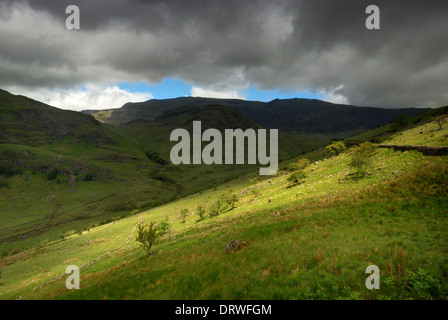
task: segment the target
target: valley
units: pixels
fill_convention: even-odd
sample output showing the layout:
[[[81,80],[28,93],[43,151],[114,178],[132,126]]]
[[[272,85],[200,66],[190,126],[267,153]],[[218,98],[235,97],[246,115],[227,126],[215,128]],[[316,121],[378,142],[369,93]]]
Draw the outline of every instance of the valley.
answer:
[[[126,124],[116,125],[99,122],[89,115],[78,113],[79,121],[74,123],[62,115],[41,115],[18,122],[14,118],[20,106],[34,107],[37,103],[2,92],[0,108],[2,118],[1,153],[1,259],[0,298],[8,299],[447,299],[447,194],[448,160],[446,156],[425,156],[419,152],[374,148],[366,175],[355,175],[351,148],[331,157],[325,148],[336,134],[283,131],[279,132],[279,169],[274,176],[260,176],[255,165],[172,165],[169,160],[169,153],[174,143],[168,140],[173,128],[183,128],[192,133],[191,119],[201,120],[204,128],[264,128],[239,112],[224,106],[187,106],[166,111],[153,119],[136,119]],[[409,118],[407,127],[391,132],[391,124],[367,131],[358,128],[358,134],[343,140],[348,147],[367,141],[384,144],[448,146],[448,125],[439,128],[433,117],[447,113],[445,107],[424,112]],[[148,257],[135,240],[137,223],[168,222],[169,231],[154,244],[152,257]],[[68,264],[81,266],[81,290],[66,290],[64,270]],[[381,290],[368,290],[365,286],[365,267],[377,264],[381,271]],[[234,196],[237,202],[213,215],[215,203]],[[35,125],[39,135],[20,133],[20,129]],[[297,169],[298,159],[311,159],[304,169]],[[302,179],[294,183],[290,178],[297,171],[303,171]],[[199,207],[203,207],[206,216],[199,216]],[[187,209],[187,214],[182,218],[182,209]],[[44,127],[49,120],[52,128]]]

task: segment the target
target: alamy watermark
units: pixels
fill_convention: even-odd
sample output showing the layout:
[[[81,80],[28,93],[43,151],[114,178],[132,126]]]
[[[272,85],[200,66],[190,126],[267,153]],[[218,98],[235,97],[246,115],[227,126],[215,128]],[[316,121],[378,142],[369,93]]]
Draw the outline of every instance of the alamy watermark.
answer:
[[[80,289],[80,271],[78,266],[73,265],[69,265],[66,269],[66,274],[70,274],[71,275],[67,277],[66,282],[66,288],[69,290],[76,289]]]
[[[259,169],[260,175],[272,175],[276,173],[278,168],[278,129],[270,129],[269,146],[269,156],[267,153],[267,129],[258,129],[258,132],[250,128],[244,131],[241,129],[225,129],[224,138],[224,150],[225,154],[223,159],[223,137],[219,130],[211,128],[206,130],[202,133],[201,128],[201,121],[193,121],[193,137],[190,139],[190,133],[184,129],[175,129],[170,136],[170,141],[179,141],[171,150],[170,155],[171,162],[176,165],[183,164],[194,164],[198,165],[202,163],[207,165],[218,164],[245,164],[245,141],[247,138],[247,164],[257,164],[257,159],[259,164],[268,166]],[[211,142],[205,146],[202,151],[202,142]],[[191,158],[191,141],[193,154]]]
[[[65,25],[67,29],[72,30],[80,30],[80,10],[78,6],[74,5],[70,5],[66,7],[65,13],[69,15],[66,19]],[[365,22],[366,28],[369,30],[380,30],[380,10],[378,6],[374,5],[368,5],[365,11],[366,14],[369,14]]]
[[[378,6],[374,5],[369,5],[366,9],[365,13],[369,15],[366,20],[365,24],[367,29],[370,30],[379,30],[380,28],[380,10]]]
[[[67,29],[71,30],[75,29],[78,30],[80,29],[80,10],[78,6],[74,5],[71,5],[66,8],[66,14],[70,14],[69,15],[66,19],[66,20],[65,24]]]
[[[371,290],[374,289],[380,289],[380,271],[377,265],[369,265],[366,269],[365,273],[370,274],[367,278],[365,284],[367,289]]]

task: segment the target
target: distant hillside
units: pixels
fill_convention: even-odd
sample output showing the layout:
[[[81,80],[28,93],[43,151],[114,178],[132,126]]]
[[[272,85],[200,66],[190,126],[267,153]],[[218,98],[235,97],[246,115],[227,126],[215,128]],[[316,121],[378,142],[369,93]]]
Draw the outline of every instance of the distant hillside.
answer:
[[[276,128],[283,131],[319,134],[338,134],[372,129],[391,122],[400,112],[412,117],[426,110],[414,108],[400,109],[386,109],[358,107],[334,104],[318,100],[304,99],[298,99],[274,100],[268,103],[231,99],[218,99],[185,97],[175,99],[159,100],[151,100],[140,103],[127,103],[121,109],[102,110],[85,110],[84,113],[90,114],[100,121],[111,124],[120,125],[138,119],[155,119],[165,111],[185,106],[196,106],[219,105],[236,109],[253,121],[267,128]]]
[[[424,111],[425,109],[408,108],[406,109],[386,109],[362,107],[358,107],[346,105],[334,104],[318,100],[302,99],[294,99],[280,100],[278,99],[265,104],[258,108],[250,105],[238,108],[244,114],[254,121],[266,127],[273,128],[280,128],[285,131],[292,131],[324,134],[350,132],[372,129],[390,122],[394,120],[397,115],[403,113],[409,116],[414,116]]]
[[[237,110],[223,106],[217,105],[212,105],[204,107],[196,106],[186,106],[164,112],[155,119],[158,122],[169,124],[178,127],[183,127],[187,126],[190,127],[193,121],[201,121],[202,127],[203,129],[210,128],[215,128],[220,130],[236,128],[246,129],[249,128],[255,128],[260,127]]]
[[[346,140],[349,144],[358,143],[366,141],[370,141],[376,143],[383,143],[385,140],[390,139],[395,136],[400,136],[402,131],[407,131],[408,135],[411,134],[413,135],[412,141],[406,141],[406,143],[414,144],[433,145],[448,145],[438,143],[445,141],[443,136],[434,140],[434,135],[441,135],[442,131],[433,130],[429,131],[421,128],[428,126],[435,127],[434,118],[435,117],[448,114],[448,106],[438,108],[427,110],[413,117],[411,117],[407,120],[407,124],[397,132],[393,128],[393,124],[388,124],[372,130],[367,131],[352,137]],[[429,134],[429,141],[425,141],[428,137]]]
[[[118,127],[125,135],[132,137],[139,137],[144,150],[149,150],[152,152],[156,152],[168,159],[171,147],[176,143],[169,140],[171,132],[177,128],[183,128],[191,132],[193,121],[201,121],[201,127],[203,131],[209,128],[214,128],[220,130],[223,134],[225,129],[233,129],[240,128],[244,130],[251,128],[258,129],[264,127],[247,118],[242,112],[230,107],[219,105],[209,105],[205,106],[186,106],[165,111],[155,119],[136,119]],[[282,161],[321,147],[329,143],[332,137],[326,135],[304,134],[292,134],[280,131],[279,134],[279,160]]]
[[[206,98],[184,97],[178,97],[180,98],[159,100],[155,99],[144,102],[136,103],[127,103],[119,109],[97,110],[83,110],[82,113],[90,114],[100,121],[111,124],[119,125],[138,119],[142,119],[151,120],[155,119],[163,113],[169,110],[187,106],[197,106],[218,105],[236,108],[249,105],[252,106],[260,106],[265,103],[259,102],[248,101],[233,99],[220,99]]]
[[[67,138],[74,142],[87,141],[93,145],[97,145],[112,142],[99,122],[92,116],[77,112],[59,109],[31,99],[26,97],[13,95],[4,90],[0,90],[0,144],[19,144],[33,146],[38,146],[54,142],[55,140]]]

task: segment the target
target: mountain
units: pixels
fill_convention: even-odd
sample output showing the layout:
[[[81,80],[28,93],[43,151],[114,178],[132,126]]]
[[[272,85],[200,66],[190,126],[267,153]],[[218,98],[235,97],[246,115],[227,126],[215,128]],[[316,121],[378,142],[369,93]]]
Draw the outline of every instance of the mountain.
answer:
[[[358,107],[347,105],[335,104],[313,99],[297,99],[291,99],[281,100],[277,99],[258,107],[252,105],[242,106],[237,109],[254,121],[268,128],[278,128],[284,131],[293,132],[300,132],[326,134],[335,134],[347,132],[353,132],[361,130],[369,130],[393,121],[398,114],[405,114],[409,117],[414,116],[425,110],[414,108],[398,109],[386,109],[367,107]]]
[[[386,109],[335,104],[313,99],[289,99],[281,100],[277,99],[267,103],[262,102],[231,99],[219,99],[188,97],[163,100],[151,100],[140,103],[127,103],[121,109],[98,110],[86,110],[82,112],[93,115],[98,120],[103,122],[117,125],[122,124],[138,119],[155,119],[165,111],[185,106],[197,106],[220,105],[235,109],[239,111],[251,120],[267,128],[275,128],[283,131],[319,134],[338,134],[358,132],[372,129],[390,122],[399,114],[403,113],[410,117],[418,114],[427,109],[410,108],[402,109]]]
[[[100,121],[111,124],[119,125],[138,119],[155,119],[164,112],[173,109],[186,106],[199,106],[218,105],[237,108],[249,105],[252,106],[260,106],[264,104],[261,102],[248,101],[233,99],[218,99],[210,98],[188,97],[178,97],[180,98],[157,100],[159,99],[153,99],[145,102],[133,103],[127,103],[118,109],[96,110],[83,110],[82,113],[90,114]]]
[[[191,126],[193,121],[201,121],[202,125],[202,128],[215,128],[219,130],[232,129],[240,128],[244,130],[248,128],[256,128],[260,126],[249,119],[243,114],[237,110],[227,107],[219,105],[211,105],[209,106],[187,106],[169,110],[158,116],[155,120],[159,122],[169,124],[175,127],[180,127]]]
[[[87,142],[93,145],[97,145],[111,143],[112,139],[108,136],[103,127],[93,116],[77,112],[59,109],[31,99],[23,96],[13,95],[4,90],[0,90],[0,144],[21,144],[31,146],[37,146],[45,144],[49,144],[57,140],[64,139],[71,142]]]
[[[201,120],[203,129],[211,127],[223,130],[227,128],[258,128],[262,127],[237,110],[222,105],[200,106],[186,106],[160,112],[155,119],[138,119],[121,126],[114,126],[99,122],[92,115],[71,111],[61,110],[23,96],[17,96],[0,90],[0,243],[3,248],[11,248],[20,240],[20,247],[49,239],[53,240],[73,231],[97,224],[103,224],[133,212],[148,209],[194,193],[235,178],[258,171],[259,165],[216,166],[198,165],[174,165],[169,161],[171,148],[177,143],[170,141],[171,130],[182,127],[191,130],[193,120]],[[286,160],[329,143],[329,138],[289,134],[281,132],[279,136],[279,161]]]
[[[191,105],[165,111],[154,119],[136,119],[119,126],[120,130],[129,137],[139,137],[143,149],[152,152],[156,152],[168,160],[170,149],[174,144],[169,140],[171,131],[177,128],[183,128],[187,130],[191,133],[193,121],[201,121],[201,129],[203,131],[209,128],[214,128],[220,130],[223,134],[225,129],[235,129],[239,128],[245,130],[249,128],[260,129],[264,127],[247,118],[242,112],[230,107],[219,105],[193,106],[189,106]],[[280,131],[279,134],[279,160],[282,161],[326,145],[332,139],[325,135],[303,134],[292,134]]]

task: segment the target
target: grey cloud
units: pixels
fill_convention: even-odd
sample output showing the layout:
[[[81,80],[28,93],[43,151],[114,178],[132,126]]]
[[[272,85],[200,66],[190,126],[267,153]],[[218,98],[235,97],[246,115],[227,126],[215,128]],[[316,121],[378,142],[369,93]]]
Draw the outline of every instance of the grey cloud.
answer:
[[[448,104],[448,1],[420,1],[374,0],[381,10],[381,30],[371,32],[365,28],[365,8],[373,2],[363,0],[318,1],[306,0],[251,1],[221,0],[196,1],[88,0],[24,0],[15,3],[7,1],[2,5],[19,7],[46,18],[42,28],[33,28],[33,24],[25,22],[23,26],[13,25],[11,14],[0,15],[2,46],[0,50],[0,85],[56,87],[61,86],[68,87],[90,82],[145,80],[152,82],[175,76],[197,85],[217,89],[240,89],[252,84],[264,89],[285,88],[333,92],[336,88],[353,104],[384,107],[437,106]],[[79,5],[81,12],[81,30],[73,32],[65,29],[65,7],[72,4]]]

